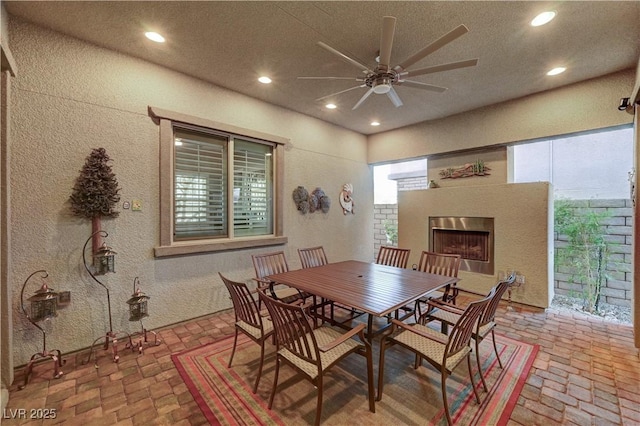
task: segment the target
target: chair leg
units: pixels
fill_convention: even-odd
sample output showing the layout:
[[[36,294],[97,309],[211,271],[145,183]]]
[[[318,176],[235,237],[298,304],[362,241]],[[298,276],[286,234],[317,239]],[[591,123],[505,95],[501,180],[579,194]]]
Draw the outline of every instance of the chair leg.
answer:
[[[496,354],[496,356],[498,360],[499,365],[502,370],[503,367],[499,355],[495,338],[494,330],[492,329],[491,331],[493,344],[494,350]]]
[[[382,397],[384,381],[384,365],[385,353],[387,346],[387,338],[382,338],[380,345],[379,365],[378,382],[378,393],[376,399],[377,401],[381,401]]]
[[[369,342],[365,341],[365,353],[367,365],[368,396],[369,398],[369,410],[375,414],[375,396],[374,383],[373,364],[372,347]]]
[[[233,358],[235,353],[237,343],[238,335],[238,330],[239,329],[235,328],[235,333],[233,346],[231,355],[229,360],[228,367],[229,368],[231,367]]]
[[[260,342],[261,346],[260,363],[258,368],[257,377],[254,386],[253,391],[254,395],[257,391],[257,390],[261,376],[262,371],[264,362],[264,355],[265,349],[264,345],[265,343],[265,339],[263,338],[264,339]]]
[[[468,353],[466,357],[467,358],[467,362],[469,373],[470,378],[472,386],[476,399],[479,405],[481,402],[476,386],[472,369],[471,362],[470,354]]]
[[[488,388],[482,371],[479,352],[479,344],[480,340],[478,336],[476,336],[475,343],[475,348],[477,365],[480,376],[485,392],[488,392]]]
[[[444,366],[441,366],[441,385],[443,401],[444,409],[448,425],[452,426],[453,424],[449,409],[447,396],[446,385],[446,380],[448,375]]]
[[[268,408],[271,409],[273,404],[275,394],[277,386],[280,365],[280,361],[279,356],[276,356],[276,363],[274,377],[274,381],[269,401]]]
[[[323,384],[322,375],[320,375],[317,380],[317,404],[315,422],[315,426],[319,426],[320,424],[322,410],[323,394]]]

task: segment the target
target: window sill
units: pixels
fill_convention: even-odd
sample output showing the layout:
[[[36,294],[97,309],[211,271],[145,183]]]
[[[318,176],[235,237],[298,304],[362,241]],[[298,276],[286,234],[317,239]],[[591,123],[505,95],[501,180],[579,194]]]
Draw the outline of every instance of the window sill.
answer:
[[[263,238],[240,239],[219,241],[215,242],[193,242],[175,243],[170,246],[160,246],[154,248],[154,257],[158,258],[165,257],[199,254],[218,252],[241,249],[278,245],[285,245],[288,241],[288,237],[284,236],[272,236]]]

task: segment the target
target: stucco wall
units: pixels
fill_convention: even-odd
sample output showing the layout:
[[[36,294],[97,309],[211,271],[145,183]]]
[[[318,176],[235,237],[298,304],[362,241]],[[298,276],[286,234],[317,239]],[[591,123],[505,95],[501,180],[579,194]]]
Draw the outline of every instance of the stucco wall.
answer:
[[[460,287],[485,295],[497,281],[498,271],[515,270],[526,279],[525,284],[513,291],[512,300],[534,306],[547,308],[553,296],[552,256],[553,252],[552,192],[549,183],[526,183],[522,184],[505,184],[478,186],[465,186],[398,192],[399,246],[412,249],[409,264],[418,263],[421,251],[429,248],[428,217],[433,216],[454,216],[493,217],[495,234],[495,275],[488,275],[459,271]]]
[[[374,205],[371,172],[366,162],[366,137],[214,86],[158,66],[113,52],[16,20],[10,20],[11,49],[21,71],[14,81],[12,97],[12,157],[11,161],[12,211],[11,225],[13,290],[17,295],[24,279],[34,270],[47,269],[53,289],[71,291],[72,304],[60,312],[59,317],[43,325],[48,332],[48,347],[67,352],[84,348],[108,330],[106,291],[88,277],[82,266],[82,247],[92,230],[89,222],[70,216],[67,197],[91,148],[104,147],[113,160],[112,166],[121,187],[121,201],[142,200],[143,211],[121,210],[119,218],[103,221],[103,229],[109,233],[107,241],[117,252],[116,273],[105,276],[103,281],[110,289],[115,330],[138,331],[139,323],[129,323],[126,301],[132,294],[134,277],[139,277],[142,290],[150,296],[147,328],[151,329],[231,307],[228,295],[217,275],[218,270],[235,280],[248,280],[254,275],[250,256],[254,253],[284,249],[292,268],[300,267],[296,248],[323,245],[331,261],[350,259],[371,260],[373,209],[361,208],[356,215],[343,215],[337,200],[343,183],[353,183],[357,205]],[[149,105],[288,138],[291,142],[285,152],[285,179],[284,228],[290,242],[285,246],[159,259],[153,258],[153,248],[159,244],[159,204],[158,127],[147,114]],[[21,366],[35,352],[41,350],[41,336],[18,312],[19,301],[14,299],[14,363]],[[329,213],[299,214],[289,196],[296,186],[322,187],[334,202]]]
[[[617,110],[620,97],[628,97],[635,83],[635,69],[624,71],[528,96],[523,98],[470,111],[442,119],[425,122],[395,130],[369,136],[368,158],[370,163],[375,163],[429,156],[438,154],[572,133],[631,123],[634,116]]]

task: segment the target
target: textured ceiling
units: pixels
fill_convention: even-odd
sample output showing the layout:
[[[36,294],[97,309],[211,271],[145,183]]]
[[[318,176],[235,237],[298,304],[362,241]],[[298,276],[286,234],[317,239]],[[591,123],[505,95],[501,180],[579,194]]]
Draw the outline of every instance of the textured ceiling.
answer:
[[[150,1],[108,2],[2,1],[10,14],[72,36],[156,63],[264,101],[309,115],[364,134],[370,134],[443,117],[622,70],[636,67],[640,54],[640,1],[602,2],[418,1],[282,2],[207,1],[189,2]],[[373,69],[379,48],[383,16],[397,17],[391,64],[396,65],[459,25],[467,25],[469,32],[414,65],[413,69],[473,58],[479,58],[478,66],[414,77],[410,79],[448,88],[443,94],[398,85],[396,90],[404,105],[396,108],[385,95],[371,95],[356,111],[351,109],[367,90],[360,87],[321,102],[318,98],[359,85],[354,78],[362,75],[358,68],[317,45],[319,40]],[[555,9],[559,14],[550,24],[534,28],[527,24],[538,12]],[[150,42],[141,35],[148,30],[160,31],[168,41],[161,45]],[[330,76],[353,77],[354,81],[343,80],[299,81],[297,76]],[[567,66],[567,71],[559,76],[547,77],[544,72],[557,65]],[[255,80],[264,73],[272,77],[272,85],[262,85]],[[339,109],[327,110],[323,104],[329,100],[335,101]],[[378,128],[368,125],[373,119],[382,123]],[[618,100],[602,100],[615,105]]]

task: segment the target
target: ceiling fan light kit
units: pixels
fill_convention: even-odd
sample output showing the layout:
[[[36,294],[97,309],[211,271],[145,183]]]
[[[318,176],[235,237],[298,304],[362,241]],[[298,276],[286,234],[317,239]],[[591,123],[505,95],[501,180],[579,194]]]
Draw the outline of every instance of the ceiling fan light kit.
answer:
[[[364,76],[350,77],[298,77],[298,79],[319,80],[350,80],[362,82],[362,84],[316,99],[319,101],[339,95],[360,88],[367,88],[366,92],[351,109],[356,110],[372,94],[386,94],[389,99],[397,108],[404,105],[393,86],[403,86],[441,93],[448,89],[426,83],[405,79],[411,77],[475,66],[477,65],[478,59],[473,59],[448,63],[415,70],[407,70],[413,65],[468,32],[468,28],[464,25],[460,25],[394,67],[390,67],[392,47],[395,31],[396,17],[386,16],[383,19],[379,54],[376,58],[377,65],[373,70],[358,61],[322,42],[316,43],[321,47],[361,70]]]

